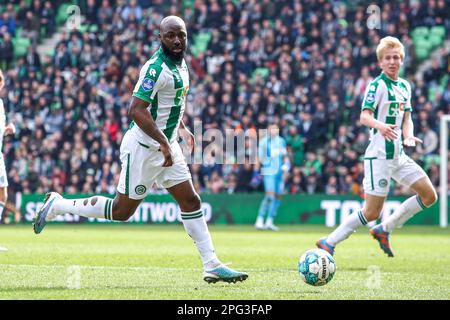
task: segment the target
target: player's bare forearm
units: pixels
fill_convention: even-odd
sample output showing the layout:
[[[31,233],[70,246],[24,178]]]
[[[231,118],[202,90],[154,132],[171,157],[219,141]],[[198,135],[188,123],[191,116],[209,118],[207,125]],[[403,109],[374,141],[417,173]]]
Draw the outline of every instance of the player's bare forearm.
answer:
[[[382,122],[375,119],[373,115],[373,111],[369,109],[364,109],[361,113],[360,118],[360,122],[364,125],[370,127],[368,128],[373,128],[379,131],[386,140],[391,141],[398,139],[399,136],[395,130],[397,126],[393,124],[387,124]]]
[[[131,106],[130,106],[128,114],[133,121],[149,136],[156,141],[161,145],[169,145],[167,138],[163,133],[157,126],[152,117],[150,113],[147,109],[149,103],[141,99],[137,98],[132,98]]]
[[[411,113],[407,111],[404,115],[402,132],[404,139],[409,138],[414,136],[414,125],[412,121],[411,114]]]
[[[373,128],[379,130],[382,124],[382,123],[374,118],[373,113],[372,111],[368,109],[365,109],[361,112],[360,117],[360,123],[370,128]]]
[[[404,137],[403,142],[405,146],[414,147],[418,143],[422,143],[424,142],[420,139],[414,136],[414,125],[412,119],[410,111],[406,111],[404,115],[402,132],[403,136]]]

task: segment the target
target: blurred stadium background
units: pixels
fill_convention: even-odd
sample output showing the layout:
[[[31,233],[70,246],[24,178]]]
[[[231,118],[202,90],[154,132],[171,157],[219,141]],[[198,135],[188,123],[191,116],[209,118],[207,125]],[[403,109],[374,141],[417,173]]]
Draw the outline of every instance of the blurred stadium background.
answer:
[[[359,199],[362,195],[363,165],[361,159],[368,141],[368,130],[359,123],[360,104],[366,87],[379,73],[375,52],[376,45],[384,35],[397,36],[405,44],[406,58],[401,76],[406,77],[413,86],[413,117],[417,136],[424,140],[424,144],[406,152],[426,170],[434,185],[439,189],[439,119],[450,112],[450,4],[449,0],[393,1],[380,5],[380,25],[375,30],[367,27],[369,1],[272,1],[268,0],[233,1],[207,0],[165,1],[124,0],[110,1],[10,1],[0,0],[0,67],[5,74],[6,86],[0,93],[7,111],[7,119],[15,123],[17,130],[15,137],[5,137],[3,151],[9,178],[9,197],[25,213],[20,201],[28,195],[41,194],[51,190],[67,194],[114,193],[120,170],[119,144],[130,123],[127,110],[139,69],[158,47],[158,26],[164,15],[179,14],[187,23],[189,42],[188,62],[191,80],[188,106],[183,120],[191,128],[195,121],[202,121],[204,128],[242,130],[266,128],[269,121],[277,121],[288,144],[292,166],[286,181],[286,191],[292,202],[304,195],[349,196]],[[190,166],[194,183],[201,195],[249,193],[260,196],[264,190],[260,179],[255,179],[253,164],[222,165],[206,162]],[[391,195],[402,196],[411,191],[393,183]],[[69,11],[71,4],[78,5],[79,11]],[[6,217],[6,223],[14,220],[12,215]],[[255,211],[259,202],[255,200]]]

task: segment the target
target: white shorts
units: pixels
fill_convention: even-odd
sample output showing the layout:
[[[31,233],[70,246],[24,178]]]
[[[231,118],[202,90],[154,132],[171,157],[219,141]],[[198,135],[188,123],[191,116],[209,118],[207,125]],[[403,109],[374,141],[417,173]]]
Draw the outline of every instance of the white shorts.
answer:
[[[365,176],[363,182],[364,191],[367,194],[384,197],[388,195],[389,191],[390,181],[391,178],[400,183],[408,187],[409,187],[420,179],[427,176],[424,170],[408,156],[403,153],[399,158],[391,160],[371,158],[364,158],[364,166]]]
[[[6,170],[4,160],[3,155],[0,154],[0,187],[8,187],[8,183]]]
[[[127,195],[131,199],[139,200],[145,198],[148,192],[155,182],[160,187],[169,188],[183,182],[191,179],[191,175],[179,144],[176,141],[171,144],[174,164],[170,167],[162,167],[164,160],[162,153],[156,147],[146,145],[137,141],[130,131],[127,131],[123,138],[120,149],[121,171],[119,182],[117,189],[119,193]]]

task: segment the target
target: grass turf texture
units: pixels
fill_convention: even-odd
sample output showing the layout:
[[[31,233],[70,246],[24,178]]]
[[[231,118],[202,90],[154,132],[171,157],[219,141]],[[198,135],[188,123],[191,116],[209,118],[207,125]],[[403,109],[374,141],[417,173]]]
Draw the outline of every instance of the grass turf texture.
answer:
[[[335,255],[337,271],[333,280],[324,287],[313,287],[303,283],[296,270],[298,259],[303,252],[314,247],[315,241],[333,230],[325,227],[303,226],[283,226],[280,232],[256,231],[250,226],[209,226],[218,255],[223,262],[232,262],[232,268],[249,272],[249,278],[245,282],[233,284],[222,283],[208,284],[202,280],[202,272],[200,258],[191,240],[186,234],[182,226],[128,225],[48,225],[40,236],[33,233],[31,226],[0,226],[0,245],[8,247],[8,252],[0,252],[0,299],[230,299],[274,299],[450,299],[450,276],[448,269],[450,262],[450,230],[433,227],[406,226],[393,234],[392,241],[395,258],[386,257],[364,227],[338,247]]]

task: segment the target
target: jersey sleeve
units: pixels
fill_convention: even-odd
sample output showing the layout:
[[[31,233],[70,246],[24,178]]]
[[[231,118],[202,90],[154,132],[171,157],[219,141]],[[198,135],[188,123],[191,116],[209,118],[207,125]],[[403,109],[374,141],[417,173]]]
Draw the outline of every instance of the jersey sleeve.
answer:
[[[410,82],[406,81],[405,82],[406,89],[408,94],[407,99],[405,106],[405,111],[413,112],[412,111],[412,107],[411,100],[412,94]]]
[[[381,89],[379,85],[379,84],[378,80],[377,82],[372,82],[368,88],[366,89],[364,97],[362,104],[362,110],[369,109],[373,111],[375,111],[379,102],[381,98]]]
[[[141,69],[139,76],[138,82],[136,84],[133,92],[133,96],[141,99],[149,103],[151,103],[158,91],[166,85],[166,80],[164,75],[163,70],[161,65],[154,62],[152,63],[145,64]]]

